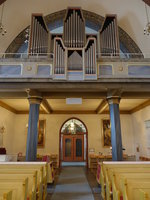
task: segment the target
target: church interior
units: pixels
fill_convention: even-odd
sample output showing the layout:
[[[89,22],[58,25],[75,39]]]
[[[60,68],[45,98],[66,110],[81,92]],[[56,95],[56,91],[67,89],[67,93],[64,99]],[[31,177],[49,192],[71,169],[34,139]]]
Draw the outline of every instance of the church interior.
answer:
[[[0,0],[0,137],[0,199],[5,200],[37,200],[70,200],[83,199],[96,200],[100,199],[113,200],[150,200],[150,62],[150,0],[137,0],[129,1],[113,0],[111,4],[109,0],[78,0],[74,2],[67,0],[58,1],[38,0],[25,1],[13,0]]]

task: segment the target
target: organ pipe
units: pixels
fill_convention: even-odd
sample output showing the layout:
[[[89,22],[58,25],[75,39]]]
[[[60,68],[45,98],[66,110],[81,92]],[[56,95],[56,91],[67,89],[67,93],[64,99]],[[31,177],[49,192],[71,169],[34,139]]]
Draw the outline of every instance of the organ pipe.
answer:
[[[71,10],[64,21],[64,30],[63,37],[65,46],[71,48],[82,48],[84,46],[85,30],[84,19],[82,18],[80,13],[79,10],[74,9],[72,10]]]
[[[54,41],[55,45],[54,43],[55,48],[54,61],[54,73],[57,74],[64,74],[65,72],[65,49],[64,49],[62,40],[59,38],[60,39],[55,39]]]
[[[119,42],[118,33],[117,20],[116,15],[107,15],[105,19],[102,27],[100,33],[101,48],[101,52],[103,56],[108,56],[112,55],[114,56],[118,56],[119,50]]]
[[[96,43],[95,38],[91,38],[93,39],[88,39],[88,40],[85,50],[85,70],[86,68],[85,73],[88,74],[95,74],[96,72]]]
[[[47,27],[46,29],[46,25],[43,17],[41,14],[32,14],[31,30],[30,35],[29,53],[30,55],[34,55],[38,54],[38,53],[42,55],[42,54],[47,53],[48,49],[48,35],[49,33]]]

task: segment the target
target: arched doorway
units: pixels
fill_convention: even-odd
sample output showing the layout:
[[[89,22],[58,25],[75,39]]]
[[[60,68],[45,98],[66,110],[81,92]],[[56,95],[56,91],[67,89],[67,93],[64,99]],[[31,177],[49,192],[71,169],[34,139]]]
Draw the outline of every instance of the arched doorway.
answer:
[[[88,132],[86,127],[84,123],[79,119],[75,118],[71,118],[64,122],[60,129],[60,135],[59,154],[59,162],[61,167],[62,162],[66,162],[64,163],[70,162],[74,163],[76,162],[80,163],[79,162],[85,163],[88,167]]]

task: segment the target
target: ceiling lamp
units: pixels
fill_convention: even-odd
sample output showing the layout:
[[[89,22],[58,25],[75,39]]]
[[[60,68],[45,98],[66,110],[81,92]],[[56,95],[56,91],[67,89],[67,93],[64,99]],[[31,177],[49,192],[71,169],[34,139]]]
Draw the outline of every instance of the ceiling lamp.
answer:
[[[144,29],[144,35],[150,35],[150,22],[148,14],[147,6],[145,2],[145,8],[146,12],[147,22],[146,27]]]
[[[4,9],[4,3],[2,6],[2,9],[0,21],[0,33],[3,37],[7,32],[5,28],[4,27],[4,26],[2,22]]]

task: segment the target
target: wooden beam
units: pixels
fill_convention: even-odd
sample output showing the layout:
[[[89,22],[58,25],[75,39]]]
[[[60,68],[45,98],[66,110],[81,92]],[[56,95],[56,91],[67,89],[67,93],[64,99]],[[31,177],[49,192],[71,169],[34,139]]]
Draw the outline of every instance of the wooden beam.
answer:
[[[101,114],[108,106],[108,104],[107,100],[103,100],[97,108],[96,111],[97,114]]]
[[[0,5],[4,3],[6,0],[0,0]]]
[[[140,110],[146,108],[144,107],[150,106],[150,99],[141,104],[130,110],[130,114],[132,114]]]
[[[150,6],[150,0],[142,0],[149,6]]]
[[[42,109],[47,113],[49,114],[52,113],[52,109],[47,100],[45,99],[43,99],[41,105]]]
[[[87,114],[85,115],[98,114],[94,111],[86,111],[88,110],[84,111],[81,111],[77,110],[73,111],[72,109],[72,111],[60,110],[55,110],[57,111],[53,111],[51,114],[52,114],[56,115],[54,114],[60,115],[64,114],[63,115],[67,114],[65,115],[70,114],[74,115],[77,114]],[[120,114],[131,114],[130,111],[126,110],[122,110],[121,109]],[[17,111],[17,114],[29,114],[29,111],[25,110],[26,111]],[[109,116],[109,111],[104,111],[100,114],[108,114]],[[48,113],[44,111],[40,111],[40,114],[50,114]]]
[[[16,114],[29,114],[29,110],[21,110],[19,111],[18,109]],[[40,110],[39,114],[49,114],[47,112],[43,111]]]
[[[55,110],[57,111],[53,111],[52,114],[96,114],[96,112],[94,111],[90,111],[84,110],[86,111],[74,110],[68,110],[70,111],[62,110]]]
[[[129,110],[120,110],[120,114],[131,114]],[[104,111],[100,114],[110,114],[110,112],[108,111]]]
[[[17,114],[17,110],[5,103],[1,101],[0,102],[0,106],[11,112],[15,114]]]

